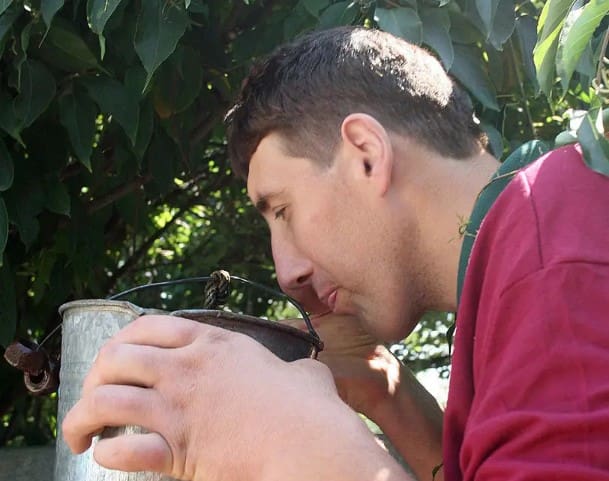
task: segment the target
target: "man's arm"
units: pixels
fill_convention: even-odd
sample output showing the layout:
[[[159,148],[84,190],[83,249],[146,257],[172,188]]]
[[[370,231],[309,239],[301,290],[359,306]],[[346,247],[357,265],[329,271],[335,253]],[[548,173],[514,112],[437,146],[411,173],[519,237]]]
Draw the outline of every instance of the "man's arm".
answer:
[[[392,395],[373,412],[368,416],[380,426],[395,448],[400,452],[420,481],[443,481],[443,471],[439,467],[442,463],[442,443],[443,413],[435,398],[420,384],[412,372],[406,367],[400,363],[399,368],[399,386]]]
[[[432,480],[434,468],[442,463],[442,429],[443,413],[433,396],[419,383],[411,371],[392,355],[386,347],[378,343],[360,327],[356,319],[349,316],[328,315],[313,319],[316,329],[324,341],[325,347],[319,357],[331,370],[341,398],[356,411],[361,413],[377,423],[420,481]],[[442,470],[435,477],[436,481],[442,481]]]

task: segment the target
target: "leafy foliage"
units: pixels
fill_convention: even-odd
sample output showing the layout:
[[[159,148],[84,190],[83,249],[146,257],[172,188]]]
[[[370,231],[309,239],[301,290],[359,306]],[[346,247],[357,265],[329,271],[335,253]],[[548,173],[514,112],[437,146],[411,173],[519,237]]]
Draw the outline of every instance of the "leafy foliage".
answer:
[[[431,50],[470,93],[480,122],[489,136],[491,150],[500,157],[530,138],[552,139],[567,128],[570,141],[577,137],[574,112],[603,107],[607,85],[604,60],[607,2],[484,0],[392,0],[380,1],[285,0],[0,0],[0,344],[6,345],[17,335],[42,340],[58,325],[57,306],[72,299],[105,297],[114,292],[149,282],[204,275],[217,268],[269,285],[275,284],[266,229],[249,204],[242,183],[230,175],[222,119],[252,60],[304,31],[344,24],[358,24],[385,29]],[[35,399],[25,395],[19,374],[0,363],[0,445],[42,444],[54,436],[53,398]],[[431,315],[406,343],[393,350],[417,368],[447,366],[445,342],[446,315]],[[132,300],[149,306],[166,307],[197,303],[202,291],[195,284],[169,290],[151,291]],[[254,314],[280,317],[289,313],[281,302],[271,303],[265,295],[245,289],[231,299],[235,307]],[[601,172],[608,151],[594,116],[579,129],[579,136]],[[45,344],[51,350],[58,348],[58,335]]]
[[[540,35],[534,53],[534,58],[539,74],[540,89],[550,97],[558,95],[563,98],[570,97],[570,104],[575,104],[575,109],[570,112],[572,121],[567,131],[563,132],[560,139],[578,140],[582,145],[586,162],[599,173],[609,175],[609,143],[604,134],[602,106],[609,102],[609,73],[607,69],[606,49],[609,38],[608,22],[609,3],[605,1],[592,0],[588,2],[577,1],[551,0],[544,5],[539,22]],[[556,85],[556,73],[561,84]]]

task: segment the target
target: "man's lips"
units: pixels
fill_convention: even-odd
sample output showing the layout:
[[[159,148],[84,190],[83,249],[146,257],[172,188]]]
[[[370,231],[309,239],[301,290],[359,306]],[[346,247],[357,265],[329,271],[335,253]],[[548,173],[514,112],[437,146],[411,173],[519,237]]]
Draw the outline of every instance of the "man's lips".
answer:
[[[326,303],[330,310],[333,311],[335,310],[337,294],[337,290],[336,289],[332,291],[331,291],[328,296],[326,300]]]

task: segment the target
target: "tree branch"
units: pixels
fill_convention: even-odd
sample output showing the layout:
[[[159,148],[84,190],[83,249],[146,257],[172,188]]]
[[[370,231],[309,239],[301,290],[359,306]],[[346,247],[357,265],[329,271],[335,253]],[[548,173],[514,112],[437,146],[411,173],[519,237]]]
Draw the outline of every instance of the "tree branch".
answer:
[[[96,198],[89,203],[86,209],[88,214],[91,214],[98,211],[111,204],[141,187],[152,180],[152,174],[146,174],[146,175],[138,177],[127,183],[119,186],[102,197]]]
[[[519,64],[516,57],[513,40],[510,37],[509,44],[509,48],[511,55],[513,67],[515,71],[521,95],[521,101],[524,107],[528,122],[533,138],[537,138],[537,133],[529,106],[529,102],[524,89],[524,82],[519,68]]]
[[[120,278],[130,272],[137,263],[147,252],[156,240],[169,230],[169,228],[191,207],[189,206],[180,209],[162,228],[156,231],[143,242],[140,246],[125,262],[110,278],[107,287],[106,292],[110,292],[113,289]]]
[[[213,112],[201,120],[193,129],[190,136],[191,140],[189,146],[191,151],[197,145],[205,139],[209,135],[213,128],[224,116],[224,112],[228,107],[227,105],[221,104],[224,107],[219,107]]]
[[[601,85],[603,85],[602,74],[604,67],[604,62],[607,46],[609,42],[609,30],[608,28],[604,35],[601,48],[596,75],[592,86],[596,89],[597,96],[602,88]],[[604,85],[605,89],[608,86]]]

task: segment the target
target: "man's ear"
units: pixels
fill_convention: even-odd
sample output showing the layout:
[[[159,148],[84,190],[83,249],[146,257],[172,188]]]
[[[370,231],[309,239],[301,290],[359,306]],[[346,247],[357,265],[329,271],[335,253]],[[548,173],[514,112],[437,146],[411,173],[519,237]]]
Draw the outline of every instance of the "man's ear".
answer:
[[[341,127],[341,135],[345,155],[343,159],[352,175],[361,180],[369,181],[382,196],[387,190],[391,182],[393,167],[393,149],[389,135],[385,128],[373,117],[367,114],[355,113],[347,116],[343,121]]]

